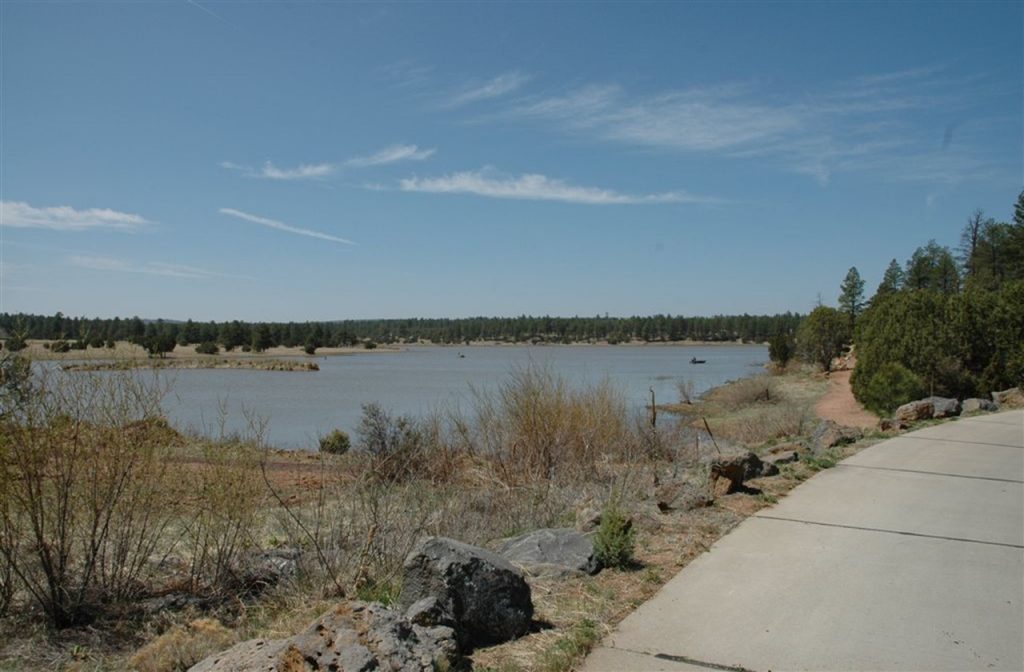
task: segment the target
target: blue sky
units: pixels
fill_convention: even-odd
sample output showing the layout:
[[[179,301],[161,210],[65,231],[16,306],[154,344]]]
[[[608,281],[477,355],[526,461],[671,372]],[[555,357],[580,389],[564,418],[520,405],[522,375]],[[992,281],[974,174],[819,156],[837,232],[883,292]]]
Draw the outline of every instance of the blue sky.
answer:
[[[954,246],[966,217],[977,207],[1005,221],[1024,182],[1024,3],[459,3],[23,2],[0,3],[2,258],[0,311],[211,319],[292,320],[421,316],[772,313],[834,302],[847,268],[857,266],[872,291],[891,257],[902,261],[929,238]]]

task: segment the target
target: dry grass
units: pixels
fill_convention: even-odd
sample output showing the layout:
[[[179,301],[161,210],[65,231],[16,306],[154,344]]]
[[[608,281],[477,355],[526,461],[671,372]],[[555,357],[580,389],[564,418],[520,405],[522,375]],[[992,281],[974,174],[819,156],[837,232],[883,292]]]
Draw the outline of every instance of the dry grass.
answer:
[[[366,437],[358,437],[353,450],[342,456],[255,451],[255,443],[232,438],[215,442],[183,437],[162,426],[157,444],[167,449],[159,466],[167,472],[166,512],[174,517],[156,551],[178,557],[185,569],[170,576],[145,574],[143,593],[180,590],[211,599],[194,608],[151,615],[128,614],[56,633],[40,630],[24,590],[16,596],[18,617],[0,621],[11,637],[0,648],[0,669],[124,669],[130,663],[144,669],[178,669],[222,636],[221,625],[234,639],[292,636],[337,600],[339,594],[386,597],[397,593],[402,559],[423,534],[449,536],[480,545],[540,527],[571,526],[582,509],[600,509],[615,493],[635,524],[637,570],[607,570],[596,577],[532,581],[538,617],[552,625],[523,639],[474,653],[474,664],[495,669],[566,670],[605,633],[677,571],[750,513],[783,493],[766,485],[766,496],[729,495],[707,510],[660,512],[653,502],[658,478],[682,478],[697,461],[692,432],[682,423],[662,422],[656,429],[629,415],[621,395],[608,383],[574,391],[544,369],[516,371],[507,384],[491,395],[479,394],[472,413],[413,420],[396,418],[380,419],[386,452],[395,447],[409,468],[397,471],[382,468],[389,463],[366,449]],[[808,404],[821,386],[814,379],[788,376],[770,379],[768,399],[760,398],[761,378],[698,403],[716,432],[762,441],[765,431],[774,436],[798,429],[798,419],[785,413]],[[250,548],[295,547],[302,550],[298,576],[255,597],[231,588],[237,562]],[[805,475],[800,465],[779,481],[793,486]]]
[[[235,633],[216,620],[209,618],[200,618],[182,625],[175,625],[137,651],[128,661],[129,665],[139,672],[184,672],[207,656],[230,647],[235,641]]]

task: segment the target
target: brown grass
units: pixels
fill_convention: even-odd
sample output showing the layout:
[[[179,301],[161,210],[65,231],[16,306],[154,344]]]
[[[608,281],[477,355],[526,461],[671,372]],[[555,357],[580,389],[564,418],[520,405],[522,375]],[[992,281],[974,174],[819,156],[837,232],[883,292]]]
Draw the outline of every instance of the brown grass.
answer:
[[[15,618],[0,619],[9,642],[0,646],[0,664],[20,669],[110,669],[132,664],[144,669],[172,669],[199,655],[207,643],[293,635],[338,599],[338,593],[384,597],[397,594],[402,559],[414,543],[425,534],[449,536],[480,545],[540,527],[571,526],[581,510],[599,509],[615,495],[638,529],[635,571],[606,570],[596,577],[532,581],[538,617],[554,626],[520,640],[474,653],[474,664],[499,669],[560,670],[572,665],[597,639],[742,518],[783,493],[765,485],[766,496],[729,495],[707,509],[661,513],[653,502],[658,480],[684,478],[697,461],[692,432],[685,424],[663,421],[656,429],[629,414],[621,394],[608,382],[578,391],[543,369],[517,370],[495,394],[478,394],[473,412],[415,420],[403,435],[411,469],[392,473],[358,446],[344,456],[256,451],[258,439],[209,441],[180,436],[165,426],[137,429],[163,447],[167,511],[174,517],[156,552],[177,557],[184,569],[169,574],[145,573],[141,588],[146,595],[183,589],[207,600],[194,608],[148,615],[113,614],[92,628],[48,633],[37,629],[28,594],[19,590]],[[699,402],[717,435],[744,436],[760,442],[775,420],[774,437],[799,428],[792,410],[808,404],[820,386],[808,377],[770,378],[768,399],[760,399],[761,379]],[[253,597],[231,588],[236,562],[250,549],[279,546],[303,548],[298,577]],[[799,464],[778,481],[793,485],[806,475]],[[84,631],[94,634],[82,645]]]

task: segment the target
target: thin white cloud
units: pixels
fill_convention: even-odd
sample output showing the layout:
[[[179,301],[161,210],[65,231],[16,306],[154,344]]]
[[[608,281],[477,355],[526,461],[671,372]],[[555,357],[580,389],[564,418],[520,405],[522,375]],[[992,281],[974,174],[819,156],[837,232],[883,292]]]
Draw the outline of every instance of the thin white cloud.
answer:
[[[447,108],[454,108],[500,97],[518,90],[531,79],[528,75],[518,71],[510,71],[497,76],[481,85],[469,87],[454,96],[443,105]]]
[[[921,169],[921,160],[935,142],[934,129],[922,127],[917,118],[920,111],[946,110],[957,119],[987,91],[985,83],[973,79],[953,80],[938,65],[858,77],[794,94],[751,83],[730,83],[636,95],[615,84],[577,86],[554,95],[521,97],[491,120],[507,123],[510,119],[551,124],[556,129],[605,141],[664,152],[714,156],[729,159],[756,159],[811,177],[825,186],[835,173],[870,170],[881,164],[890,168],[887,177],[902,179],[911,174],[928,181],[939,175],[941,179],[981,179],[977,172],[970,172],[965,164],[955,170],[957,178],[943,164],[932,171]]]
[[[421,149],[416,145],[406,145],[396,144],[385,148],[371,155],[362,157],[356,157],[346,161],[346,165],[354,167],[363,167],[383,165],[404,161],[421,161],[427,159],[435,153],[436,149]]]
[[[251,166],[224,161],[219,164],[225,169],[237,171],[247,177],[280,180],[312,180],[321,179],[334,173],[336,167],[331,163],[301,164],[294,168],[279,168],[270,161],[266,161],[260,169],[255,169]]]
[[[289,169],[283,169],[275,167],[269,160],[263,165],[260,176],[271,179],[284,180],[315,179],[326,177],[334,172],[334,166],[326,163],[316,164],[302,164],[295,168]]]
[[[35,207],[21,201],[0,201],[0,225],[18,228],[31,228],[64,231],[81,231],[97,229],[103,229],[130,232],[138,230],[150,222],[137,214],[125,213],[110,209],[93,208],[81,210],[68,206]]]
[[[408,178],[400,181],[400,189],[404,191],[449,194],[470,194],[493,198],[552,201],[593,205],[645,204],[711,202],[715,199],[696,196],[680,191],[642,195],[628,194],[606,189],[573,185],[539,174],[526,174],[516,177],[491,177],[484,171],[467,171],[435,178]]]
[[[228,274],[185,265],[157,262],[135,263],[116,258],[87,255],[73,255],[69,258],[73,265],[92,270],[141,274],[190,279],[230,278],[250,280],[255,279],[250,276]]]
[[[287,224],[279,221],[251,214],[231,208],[219,208],[220,213],[254,223],[290,233],[314,238],[342,244],[355,245],[353,241],[317,231],[293,226]]]

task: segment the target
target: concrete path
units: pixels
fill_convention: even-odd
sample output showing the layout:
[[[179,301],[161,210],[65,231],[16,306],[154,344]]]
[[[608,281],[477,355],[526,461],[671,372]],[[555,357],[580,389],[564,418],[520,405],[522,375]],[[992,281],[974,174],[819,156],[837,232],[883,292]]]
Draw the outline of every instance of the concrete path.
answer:
[[[1024,670],[1024,411],[1012,411],[941,424],[879,443],[806,481],[775,506],[755,514],[685,568],[654,597],[626,619],[583,664],[586,671],[664,670]]]

